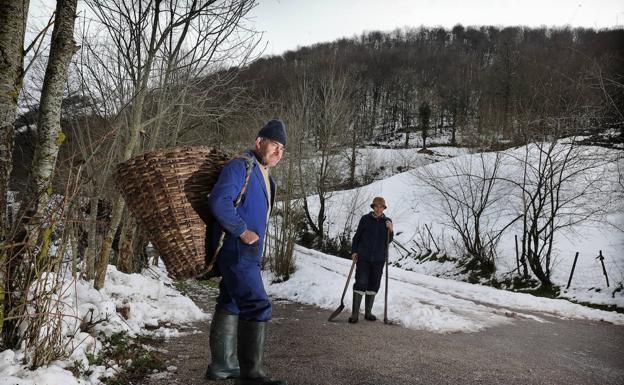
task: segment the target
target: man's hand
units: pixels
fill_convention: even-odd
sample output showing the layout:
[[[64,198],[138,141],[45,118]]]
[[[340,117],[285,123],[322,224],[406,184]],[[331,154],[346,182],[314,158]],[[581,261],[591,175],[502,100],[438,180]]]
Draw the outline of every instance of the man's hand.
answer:
[[[358,258],[358,254],[356,253],[352,253],[351,257],[352,261],[357,263]]]
[[[392,232],[393,232],[393,226],[392,222],[388,220],[388,221],[384,222],[386,223],[386,228]]]
[[[239,237],[244,244],[250,245],[258,241],[259,240],[259,236],[254,232],[250,230],[246,229]]]

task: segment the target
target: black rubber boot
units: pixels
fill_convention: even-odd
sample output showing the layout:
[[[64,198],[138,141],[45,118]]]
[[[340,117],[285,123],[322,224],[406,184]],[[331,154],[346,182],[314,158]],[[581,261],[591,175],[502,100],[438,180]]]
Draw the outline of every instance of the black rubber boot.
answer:
[[[358,321],[359,315],[359,311],[362,298],[362,294],[359,293],[354,291],[353,293],[353,297],[352,314],[350,318],[349,316],[348,322],[351,323],[357,323]]]
[[[238,320],[238,316],[216,306],[211,324],[209,341],[212,361],[208,367],[205,377],[212,380],[222,380],[239,377],[240,371],[236,350],[237,344]]]
[[[238,359],[240,363],[240,376],[237,382],[238,385],[287,385],[286,381],[271,379],[265,376],[262,366],[266,328],[266,322],[260,322],[240,320],[238,327]]]
[[[372,309],[374,301],[375,295],[376,294],[367,294],[365,297],[365,319],[371,321],[376,321],[376,316],[372,314]]]

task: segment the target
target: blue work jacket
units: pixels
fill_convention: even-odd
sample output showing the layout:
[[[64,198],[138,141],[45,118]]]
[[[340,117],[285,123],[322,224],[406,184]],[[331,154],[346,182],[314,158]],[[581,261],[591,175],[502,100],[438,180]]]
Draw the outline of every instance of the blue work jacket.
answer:
[[[358,253],[358,261],[379,262],[385,261],[386,255],[386,244],[388,235],[385,221],[391,221],[390,217],[383,215],[377,219],[372,212],[361,217],[355,234],[352,243],[352,252]],[[393,240],[393,234],[391,231],[388,243]]]
[[[249,151],[242,155],[253,159],[249,181],[242,199],[238,207],[233,206],[244,184],[246,173],[246,161],[242,158],[234,158],[224,166],[208,198],[208,206],[217,223],[212,227],[211,252],[214,253],[222,228],[226,234],[220,253],[219,263],[222,264],[222,258],[233,259],[239,259],[242,255],[259,263],[261,259],[269,209],[265,180],[257,160],[253,152]],[[238,238],[247,228],[259,235],[259,241],[251,245],[246,245]],[[275,183],[269,175],[271,194],[271,208],[273,204],[275,193]],[[230,260],[234,263],[238,261]]]

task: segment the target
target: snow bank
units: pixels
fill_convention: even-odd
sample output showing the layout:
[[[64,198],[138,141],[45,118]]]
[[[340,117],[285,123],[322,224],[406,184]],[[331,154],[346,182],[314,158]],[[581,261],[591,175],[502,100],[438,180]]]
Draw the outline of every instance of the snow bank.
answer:
[[[108,267],[105,287],[100,292],[94,289],[91,282],[69,279],[63,280],[62,288],[57,296],[63,313],[63,332],[67,337],[67,345],[72,351],[70,357],[33,371],[29,370],[24,358],[28,356],[23,349],[17,351],[7,350],[0,352],[0,385],[49,385],[100,384],[99,378],[111,376],[115,373],[115,369],[89,365],[88,354],[96,355],[102,349],[102,342],[96,337],[100,332],[106,335],[119,332],[127,332],[130,336],[147,335],[166,337],[180,335],[179,330],[174,325],[182,325],[209,319],[210,315],[203,312],[188,298],[182,295],[175,289],[163,268],[150,268],[139,274],[123,274],[112,265]],[[90,372],[89,378],[76,378],[67,368],[77,363]],[[83,319],[95,323],[90,333],[80,331],[80,324]],[[117,308],[125,308],[127,319],[123,317],[117,312]]]

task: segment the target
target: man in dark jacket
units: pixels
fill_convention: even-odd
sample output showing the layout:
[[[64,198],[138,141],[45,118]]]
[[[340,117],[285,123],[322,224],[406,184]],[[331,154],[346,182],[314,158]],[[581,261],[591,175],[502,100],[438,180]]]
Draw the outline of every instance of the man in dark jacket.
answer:
[[[376,317],[371,313],[375,296],[379,289],[384,265],[387,257],[387,245],[393,238],[393,225],[391,220],[382,213],[387,208],[383,197],[375,197],[371,205],[373,211],[361,217],[359,224],[352,242],[352,260],[356,262],[356,270],[355,283],[353,287],[353,299],[352,314],[348,321],[352,323],[358,323],[359,311],[362,298],[365,294],[365,320],[375,321]]]
[[[272,307],[262,282],[260,267],[267,222],[275,198],[275,184],[268,170],[281,160],[286,144],[286,133],[284,124],[279,119],[272,119],[258,133],[254,149],[232,160],[225,165],[208,199],[208,205],[216,221],[211,231],[209,245],[213,254],[218,246],[221,233],[225,234],[218,254],[217,265],[222,277],[219,286],[219,293],[210,331],[210,345],[212,360],[205,375],[210,379],[240,378],[238,384],[269,385],[280,385],[286,382],[265,378],[262,365],[266,325],[272,314]],[[240,194],[240,204],[235,204]]]

